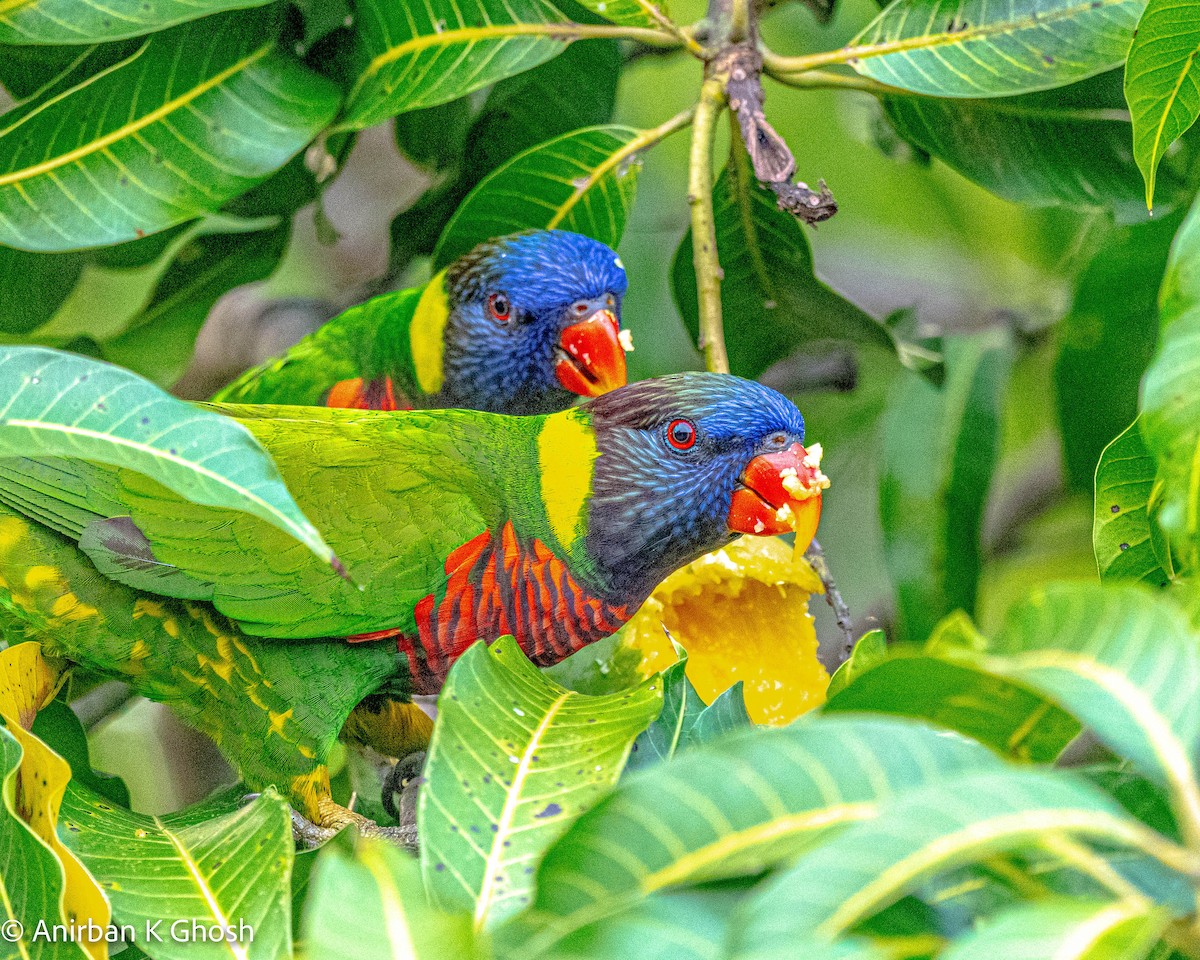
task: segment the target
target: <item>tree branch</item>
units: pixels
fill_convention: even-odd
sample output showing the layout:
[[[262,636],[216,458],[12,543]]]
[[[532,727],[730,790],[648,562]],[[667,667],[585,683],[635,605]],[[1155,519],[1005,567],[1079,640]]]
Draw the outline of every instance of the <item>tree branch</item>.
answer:
[[[825,591],[825,598],[833,611],[839,628],[843,635],[845,642],[844,648],[837,660],[838,666],[848,660],[853,652],[856,641],[851,614],[834,580],[823,550],[818,541],[814,538],[805,554],[805,558],[821,580]]]
[[[700,348],[704,355],[706,367],[710,372],[729,373],[729,366],[724,337],[720,287],[722,276],[717,250],[712,192],[713,188],[712,158],[716,121],[725,105],[725,77],[706,69],[706,76],[695,112],[689,167],[689,190],[688,201],[691,207],[693,258],[698,293]]]

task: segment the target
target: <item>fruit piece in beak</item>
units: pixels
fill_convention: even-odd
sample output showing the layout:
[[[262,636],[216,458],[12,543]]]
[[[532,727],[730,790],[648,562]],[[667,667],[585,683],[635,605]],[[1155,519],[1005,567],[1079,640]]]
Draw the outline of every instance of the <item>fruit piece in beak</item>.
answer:
[[[740,478],[740,483],[733,495],[727,523],[730,529],[740,533],[756,535],[774,535],[793,530],[796,535],[797,552],[803,552],[815,535],[820,517],[822,493],[829,485],[829,480],[820,470],[821,445],[814,444],[811,452],[798,443],[794,443],[784,452],[760,455],[750,461]]]
[[[562,331],[556,350],[555,374],[560,384],[567,390],[585,397],[596,397],[627,383],[625,349],[620,340],[620,327],[616,316],[611,310],[603,309],[597,311],[582,321],[570,325]]]

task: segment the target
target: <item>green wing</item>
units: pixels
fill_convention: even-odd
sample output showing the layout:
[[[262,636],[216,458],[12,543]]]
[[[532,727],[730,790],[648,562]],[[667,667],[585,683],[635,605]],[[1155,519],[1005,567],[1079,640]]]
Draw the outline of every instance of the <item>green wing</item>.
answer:
[[[207,600],[251,634],[279,638],[342,636],[392,629],[414,631],[413,607],[421,598],[445,587],[444,559],[455,548],[508,518],[507,497],[521,485],[529,448],[540,418],[506,418],[466,411],[388,413],[280,407],[230,407],[272,455],[297,502],[330,543],[348,572],[349,582],[288,535],[247,514],[193,505],[137,472],[76,460],[11,460],[0,463],[0,500],[32,519],[75,539],[105,577],[165,596]],[[504,481],[488,476],[488,463],[506,463]]]
[[[395,387],[411,400],[417,396],[408,337],[409,325],[421,293],[419,289],[385,294],[345,311],[299,342],[283,355],[248,371],[233,383],[216,394],[215,400],[237,403],[323,405],[330,390],[339,382],[361,378],[368,381],[385,376],[391,377]]]

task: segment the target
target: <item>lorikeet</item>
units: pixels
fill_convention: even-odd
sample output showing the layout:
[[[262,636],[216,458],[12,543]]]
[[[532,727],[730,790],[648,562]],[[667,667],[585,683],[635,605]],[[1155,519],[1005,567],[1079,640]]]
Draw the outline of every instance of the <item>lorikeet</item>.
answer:
[[[457,407],[512,414],[539,414],[564,409],[580,396],[595,397],[626,382],[625,348],[620,339],[620,309],[627,282],[622,264],[610,247],[579,234],[552,230],[518,233],[481,244],[433,278],[425,287],[383,295],[345,311],[280,357],[251,370],[213,398],[220,401],[384,409]]]
[[[50,654],[120,676],[150,698],[172,701],[216,739],[251,786],[280,783],[307,816],[328,819],[328,784],[323,761],[352,707],[371,693],[396,697],[437,691],[453,662],[471,643],[512,633],[531,660],[545,666],[616,630],[669,572],[741,534],[775,534],[793,527],[810,538],[820,512],[820,490],[803,448],[804,419],[787,399],[766,387],[728,375],[685,374],[629,385],[554,416],[514,417],[459,410],[388,413],[273,406],[226,406],[269,450],[298,502],[342,559],[349,581],[279,530],[249,515],[191,504],[138,473],[72,458],[0,460],[0,625],[39,637]]]

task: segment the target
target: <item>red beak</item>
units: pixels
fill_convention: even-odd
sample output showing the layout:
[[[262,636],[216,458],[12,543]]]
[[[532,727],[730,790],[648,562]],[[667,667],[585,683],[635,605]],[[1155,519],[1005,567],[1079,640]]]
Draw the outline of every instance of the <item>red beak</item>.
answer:
[[[798,549],[805,550],[816,534],[821,511],[822,490],[828,486],[828,479],[820,472],[819,461],[810,456],[801,444],[795,443],[787,450],[779,453],[759,455],[751,460],[740,478],[740,485],[734,492],[727,521],[730,530],[751,535],[774,535],[795,530]]]
[[[585,397],[597,397],[611,390],[625,385],[627,381],[625,350],[619,339],[619,321],[611,310],[598,310],[584,320],[566,327],[560,334],[555,371],[559,383],[567,390]]]

